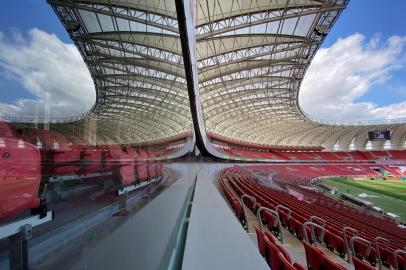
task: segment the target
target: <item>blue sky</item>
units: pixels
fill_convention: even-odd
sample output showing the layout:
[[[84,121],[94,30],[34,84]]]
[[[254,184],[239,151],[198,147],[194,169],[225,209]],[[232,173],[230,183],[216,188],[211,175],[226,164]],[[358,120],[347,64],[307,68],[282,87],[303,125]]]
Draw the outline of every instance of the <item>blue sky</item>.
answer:
[[[90,75],[79,53],[52,9],[44,0],[16,0],[3,3],[0,13],[0,116],[17,116],[34,117],[35,113],[40,117],[45,115],[45,101],[50,100],[51,117],[56,118],[78,116],[88,111],[95,102],[95,91]]]
[[[386,2],[378,0],[352,0],[345,11],[344,11],[327,37],[322,47],[330,47],[336,42],[338,38],[343,38],[358,32],[364,35],[368,39],[378,34],[383,41],[393,35],[406,36],[406,20],[405,16],[406,6],[406,1],[402,0],[393,0]],[[391,73],[391,79],[384,85],[378,84],[373,87],[364,95],[356,100],[363,102],[368,101],[372,101],[380,106],[392,104],[406,99],[406,68]]]
[[[56,33],[60,40],[66,43],[72,43],[68,35],[52,9],[44,0],[15,0],[13,1],[8,1],[2,4],[2,9],[0,9],[0,31],[1,31],[7,34],[14,30],[17,30],[23,33],[27,33],[31,29],[35,27],[50,33]]]
[[[302,86],[300,103],[304,110],[316,118],[338,120],[355,120],[406,117],[406,92],[406,19],[404,12],[406,8],[406,0],[391,0],[389,5],[380,0],[352,0],[335,25],[309,69]],[[43,85],[38,85],[38,75],[55,82],[50,87],[59,91],[59,95],[54,95],[53,100],[63,99],[62,91],[69,92],[73,102],[82,102],[75,99],[75,94],[88,87],[93,90],[93,86],[85,67],[75,49],[69,37],[49,5],[43,0],[16,0],[5,2],[0,10],[0,54],[3,45],[3,52],[15,53],[16,58],[22,58],[18,67],[3,66],[5,60],[0,57],[0,104],[11,104],[26,99],[38,99],[34,93]],[[64,64],[71,73],[61,78],[44,74],[47,68],[52,71],[59,67],[48,67],[38,64],[31,50],[41,45],[44,41],[44,49],[40,52],[51,62]],[[320,83],[320,77],[327,78],[330,70],[334,70],[336,65],[342,65],[351,72],[338,72],[334,80]],[[82,85],[81,89],[64,89],[64,82],[71,80],[72,73],[79,78],[77,84]],[[94,97],[89,95],[78,113],[83,113],[94,101]],[[17,109],[14,105],[0,108],[0,114]],[[351,80],[341,89],[341,83],[338,79]],[[30,69],[43,69],[41,75],[31,71]],[[347,52],[355,54],[346,58],[341,56]],[[367,65],[376,65],[375,70],[363,65],[363,61]],[[18,106],[34,106],[34,104],[22,103]],[[28,58],[28,68],[24,61],[24,56]],[[32,72],[26,78],[23,72]],[[73,53],[74,57],[69,56],[68,52]],[[359,57],[358,62],[351,59]],[[32,31],[33,27],[41,31]],[[59,56],[58,51],[66,55]],[[51,55],[48,50],[55,50]]]
[[[368,37],[371,37],[379,32],[383,38],[387,38],[393,35],[398,35],[402,36],[406,35],[406,21],[405,17],[406,1],[402,0],[393,0],[389,1],[375,0],[352,0],[339,18],[336,24],[325,40],[323,47],[329,47],[339,38],[345,37],[358,32]]]
[[[50,7],[44,0],[17,0],[13,1],[8,1],[2,4],[3,8],[0,9],[0,31],[4,34],[6,39],[16,32],[26,35],[29,30],[35,27],[57,35],[59,39],[66,43],[72,43],[68,35],[52,9]],[[11,103],[20,98],[36,98],[36,96],[27,91],[22,87],[20,82],[12,78],[6,78],[0,74],[0,102],[4,102]]]

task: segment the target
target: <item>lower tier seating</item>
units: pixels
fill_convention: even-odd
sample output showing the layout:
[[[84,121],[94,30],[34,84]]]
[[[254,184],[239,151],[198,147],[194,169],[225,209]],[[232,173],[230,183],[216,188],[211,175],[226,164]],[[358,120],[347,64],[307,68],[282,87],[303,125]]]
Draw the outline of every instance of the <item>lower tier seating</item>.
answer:
[[[285,248],[281,245],[279,243],[275,236],[268,232],[263,232],[259,227],[255,225],[254,227],[256,232],[258,243],[259,251],[261,255],[265,258],[268,264],[272,269],[295,270],[305,270],[306,268],[299,263],[295,262],[292,263],[292,261],[288,253]]]
[[[221,172],[220,181],[227,198],[241,221],[244,217],[242,213],[242,207],[239,197],[246,194],[255,199],[247,199],[245,203],[254,213],[261,205],[278,212],[280,223],[300,240],[306,240],[310,242],[318,241],[342,257],[349,255],[351,239],[356,236],[366,241],[361,241],[354,238],[353,245],[353,252],[356,257],[373,266],[380,261],[385,265],[395,267],[393,256],[395,250],[402,249],[406,246],[406,230],[399,227],[394,223],[374,216],[369,216],[347,206],[325,203],[320,203],[320,199],[310,200],[300,199],[284,191],[274,189],[264,185],[258,180],[252,169],[248,170],[237,167],[233,167]],[[275,217],[264,211],[260,218],[270,231],[277,231]],[[310,221],[319,226],[314,228],[315,234],[308,228],[304,234],[303,224]],[[398,255],[399,269],[405,266],[405,259]],[[386,239],[385,243],[377,241],[381,238]],[[327,259],[325,264],[331,264],[330,267],[335,267]],[[330,269],[340,269],[338,266]],[[261,251],[266,255],[267,251]]]

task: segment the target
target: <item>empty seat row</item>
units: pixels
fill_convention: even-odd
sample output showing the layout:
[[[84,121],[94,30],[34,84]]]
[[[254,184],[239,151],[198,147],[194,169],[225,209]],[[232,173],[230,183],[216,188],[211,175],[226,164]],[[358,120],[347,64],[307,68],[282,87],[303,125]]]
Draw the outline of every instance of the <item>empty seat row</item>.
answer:
[[[258,245],[260,254],[265,258],[268,264],[272,270],[276,269],[279,270],[305,270],[304,266],[296,262],[292,262],[291,258],[285,248],[281,245],[280,245],[275,236],[268,232],[264,232],[256,225],[254,225],[257,237]]]
[[[238,196],[247,194],[256,198],[257,206],[249,205],[252,210],[256,209],[261,205],[278,211],[281,224],[287,228],[300,239],[304,239],[303,224],[309,220],[311,216],[315,216],[322,217],[325,221],[324,238],[318,240],[323,242],[327,247],[333,250],[342,256],[347,252],[343,231],[343,227],[350,226],[356,228],[359,235],[373,243],[377,236],[382,236],[390,240],[390,244],[386,247],[380,249],[382,263],[393,264],[393,260],[389,260],[395,249],[403,248],[406,243],[406,234],[392,223],[386,223],[385,227],[375,227],[376,223],[370,222],[377,217],[369,217],[365,220],[363,215],[357,216],[354,210],[348,208],[336,211],[329,208],[325,208],[315,203],[300,200],[286,192],[274,190],[272,188],[264,186],[256,179],[252,171],[239,168],[232,168],[223,173],[222,177],[227,180]],[[365,259],[374,265],[377,261],[377,253],[373,250],[368,254],[364,253],[365,249],[361,242],[354,241],[354,247],[358,257]],[[270,230],[276,230],[272,226],[273,223],[272,216],[264,212],[261,217]],[[277,209],[277,205],[282,205],[291,209],[291,213],[288,213],[282,209]],[[321,232],[316,231],[317,239]],[[315,239],[311,239],[308,234],[309,241],[315,241]]]
[[[79,180],[89,177],[102,179],[107,174],[112,175],[118,189],[134,184],[141,183],[153,178],[162,176],[162,164],[159,158],[159,151],[148,151],[140,149],[135,149],[129,145],[119,145],[115,144],[103,145],[89,145],[78,139],[74,142],[73,138],[68,138],[57,132],[53,131],[28,128],[23,131],[18,132],[7,123],[0,120],[0,219],[9,217],[26,209],[31,209],[39,206],[39,188],[42,181],[47,181],[50,177],[57,178],[69,176]]]
[[[218,147],[219,150],[229,155],[245,159],[262,160],[285,160],[308,161],[319,161],[342,162],[362,161],[367,162],[384,159],[402,160],[406,159],[406,150],[392,150],[370,151],[339,151],[335,152],[321,151],[288,151],[288,148],[284,151],[279,150],[259,149],[243,149],[230,146],[226,148]]]
[[[347,268],[333,261],[320,249],[311,245],[311,244],[305,241],[303,241],[303,243],[305,250],[307,265],[309,270],[346,270]]]
[[[257,237],[258,247],[260,254],[265,257],[268,263],[271,267],[271,269],[307,269],[299,263],[295,262],[293,264],[290,255],[283,246],[281,246],[276,238],[272,233],[263,231],[256,225],[254,225]],[[347,268],[338,264],[333,261],[321,250],[317,248],[312,246],[308,243],[304,241],[303,243],[305,248],[306,258],[307,265],[308,269],[317,270],[344,270]]]

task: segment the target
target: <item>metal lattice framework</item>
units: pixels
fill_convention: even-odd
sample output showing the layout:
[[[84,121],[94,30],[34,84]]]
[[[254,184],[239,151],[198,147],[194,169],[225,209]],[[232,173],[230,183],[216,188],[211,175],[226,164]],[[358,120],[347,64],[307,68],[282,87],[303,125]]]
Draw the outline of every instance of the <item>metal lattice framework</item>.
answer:
[[[368,145],[367,132],[373,130],[391,130],[392,136],[391,144],[393,148],[404,148],[406,125],[399,123],[329,123],[313,120],[302,112],[298,103],[298,92],[305,73],[319,47],[342,11],[348,5],[348,0],[298,0],[256,1],[232,0],[228,1],[218,0],[197,0],[197,20],[196,25],[199,84],[205,121],[208,132],[237,141],[267,145],[306,146],[323,146],[328,149],[350,150],[355,149],[382,149],[384,144],[376,142]]]
[[[191,121],[181,47],[177,22],[175,5],[174,1],[140,1],[100,0],[96,1],[82,0],[69,1],[65,0],[48,0],[81,53],[94,81],[97,95],[96,103],[89,117],[97,118],[97,131],[101,139],[106,139],[123,143],[133,143],[158,140],[184,133],[190,131]]]
[[[382,149],[384,145],[378,142],[367,145],[367,131],[391,129],[393,148],[404,148],[406,127],[401,123],[333,124],[313,120],[302,112],[298,103],[298,94],[303,77],[315,54],[349,0],[196,0],[196,26],[195,30],[198,79],[204,119],[207,132],[238,141],[267,145],[308,146],[323,146],[328,149]],[[97,118],[97,128],[101,138],[122,142],[138,142],[158,140],[186,132],[191,129],[191,119],[176,9],[174,0],[48,0],[81,53],[93,77],[97,94],[97,101],[91,113],[85,117]]]

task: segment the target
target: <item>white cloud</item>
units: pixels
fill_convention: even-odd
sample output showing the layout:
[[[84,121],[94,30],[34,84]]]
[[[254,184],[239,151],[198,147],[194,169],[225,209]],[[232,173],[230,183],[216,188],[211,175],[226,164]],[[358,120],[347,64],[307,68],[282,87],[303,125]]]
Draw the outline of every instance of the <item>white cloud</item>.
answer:
[[[383,43],[377,35],[365,44],[365,37],[360,34],[354,34],[338,41],[329,48],[323,48],[318,51],[304,78],[299,95],[299,103],[303,110],[314,118],[328,120],[351,121],[379,119],[393,119],[406,117],[406,101],[400,101],[396,104],[380,107],[375,102],[357,102],[356,100],[366,94],[372,86],[383,85],[391,77],[391,71],[406,67],[406,54],[404,50],[406,43],[406,37],[393,36]]]
[[[77,116],[86,112],[94,105],[95,99],[95,92],[93,83],[88,70],[79,52],[73,44],[64,44],[55,34],[49,34],[41,30],[35,28],[30,30],[26,38],[18,32],[13,33],[11,40],[7,40],[4,34],[0,32],[0,77],[17,80],[25,89],[38,98],[36,99],[19,99],[14,104],[0,103],[0,116],[25,116],[34,117],[37,111],[40,117],[44,117],[44,113],[46,96],[49,95],[50,105],[50,116],[54,118],[69,117]],[[7,91],[7,89],[1,89],[1,91]]]

